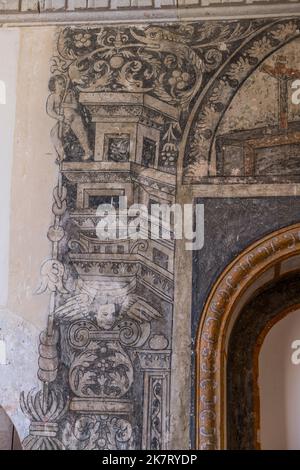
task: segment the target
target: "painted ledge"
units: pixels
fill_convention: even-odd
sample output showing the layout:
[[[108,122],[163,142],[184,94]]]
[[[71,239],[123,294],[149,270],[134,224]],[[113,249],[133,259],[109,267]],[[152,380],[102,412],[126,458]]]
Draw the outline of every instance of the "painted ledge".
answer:
[[[0,27],[11,26],[49,25],[53,24],[106,23],[142,23],[192,20],[229,19],[264,17],[279,17],[300,16],[300,3],[288,2],[288,3],[272,5],[251,4],[230,6],[226,5],[210,7],[197,6],[189,5],[185,7],[173,8],[174,7],[146,8],[132,8],[94,10],[89,9],[70,11],[50,11],[34,12],[30,11],[24,12],[0,12]]]

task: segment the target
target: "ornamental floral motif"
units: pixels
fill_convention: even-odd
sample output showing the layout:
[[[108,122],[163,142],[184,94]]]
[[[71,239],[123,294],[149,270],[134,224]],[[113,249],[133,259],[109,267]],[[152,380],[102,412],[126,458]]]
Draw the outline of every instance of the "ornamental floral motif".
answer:
[[[70,367],[69,380],[71,388],[76,395],[80,397],[92,397],[111,398],[122,397],[129,389],[133,381],[133,368],[130,359],[118,342],[110,342],[101,344],[98,348],[96,343],[91,344],[89,349],[81,353],[73,362]]]
[[[183,25],[173,24],[161,26],[155,25],[140,27],[121,26],[116,28],[106,27],[67,27],[61,30],[58,41],[58,55],[53,59],[52,74],[64,76],[66,83],[66,96],[69,88],[76,93],[85,92],[127,92],[148,94],[178,109],[178,131],[170,137],[169,127],[174,124],[164,116],[162,121],[163,138],[157,167],[175,174],[181,131],[186,123],[190,106],[193,100],[199,93],[211,74],[227,59],[238,43],[249,37],[265,23],[263,19],[229,24],[222,22],[194,23]],[[237,63],[231,72],[232,78],[239,74],[240,68],[247,65],[247,58],[244,64]],[[91,152],[86,144],[86,158]]]
[[[258,57],[256,58],[264,57],[269,51],[271,47],[271,43],[269,39],[267,37],[263,37],[261,40],[255,41],[249,51],[249,55],[252,57]]]
[[[85,34],[81,33],[77,34],[74,38],[75,40],[75,46],[78,48],[87,48],[92,45],[91,40],[91,35],[86,33]]]
[[[168,103],[178,106],[182,109],[186,109],[191,99],[197,92],[201,84],[203,75],[205,69],[204,58],[198,56],[188,44],[183,33],[176,32],[174,28],[168,30],[154,26],[143,28],[122,27],[113,29],[107,28],[92,28],[87,30],[80,28],[66,28],[61,32],[58,43],[59,56],[54,59],[52,73],[63,73],[67,75],[69,81],[80,91],[110,91],[150,92]]]
[[[61,31],[58,41],[58,55],[53,59],[52,70],[54,74],[63,73],[78,90],[87,91],[122,91],[150,93],[164,101],[179,107],[183,111],[187,109],[191,101],[200,89],[205,74],[217,68],[228,54],[236,42],[249,37],[262,23],[261,19],[241,24],[235,22],[230,26],[221,22],[201,23],[191,23],[187,25],[168,25],[163,27],[155,25],[144,27],[95,27],[91,28],[67,27]]]
[[[168,81],[172,88],[183,89],[187,87],[190,79],[190,75],[189,74],[185,72],[181,72],[180,70],[174,70],[171,77]]]
[[[78,417],[75,421],[71,420],[66,421],[62,438],[65,449],[70,450],[132,450],[135,448],[134,443],[134,430],[128,420],[114,416],[102,415],[98,416],[90,415]]]

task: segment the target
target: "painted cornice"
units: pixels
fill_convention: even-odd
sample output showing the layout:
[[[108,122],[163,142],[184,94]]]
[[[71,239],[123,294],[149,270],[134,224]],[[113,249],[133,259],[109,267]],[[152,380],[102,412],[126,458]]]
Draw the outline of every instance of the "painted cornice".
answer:
[[[287,0],[280,2],[273,0],[222,0],[39,0],[0,0],[0,26],[23,25],[31,25],[83,23],[128,23],[157,22],[211,19],[230,19],[252,17],[273,17],[300,15],[300,0]]]

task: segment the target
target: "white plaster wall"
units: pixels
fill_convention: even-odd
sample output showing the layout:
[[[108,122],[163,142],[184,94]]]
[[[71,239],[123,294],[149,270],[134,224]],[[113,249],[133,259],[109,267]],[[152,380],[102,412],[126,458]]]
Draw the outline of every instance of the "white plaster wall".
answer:
[[[0,57],[6,59],[0,61],[0,88],[1,92],[0,103],[0,173],[1,177],[0,192],[0,291],[0,305],[6,305],[7,299],[8,284],[9,246],[9,223],[10,201],[10,193],[11,173],[13,154],[14,129],[15,119],[16,97],[17,70],[19,43],[19,34],[17,30],[0,31]]]
[[[38,361],[38,345],[39,331],[31,324],[25,321],[19,316],[15,315],[10,311],[6,309],[0,309],[0,336],[5,339],[6,349],[6,363],[0,365],[0,404],[13,422],[16,428],[21,440],[28,434],[28,428],[30,423],[26,416],[22,413],[19,403],[21,391],[25,391],[25,395],[33,388],[38,387],[37,373]]]
[[[291,356],[294,351],[291,347],[293,341],[300,339],[300,309],[298,311],[291,313],[274,325],[266,337],[259,356],[259,377],[260,399],[261,427],[261,447],[266,450],[287,449],[287,450],[300,449],[300,365],[294,365],[291,360]]]

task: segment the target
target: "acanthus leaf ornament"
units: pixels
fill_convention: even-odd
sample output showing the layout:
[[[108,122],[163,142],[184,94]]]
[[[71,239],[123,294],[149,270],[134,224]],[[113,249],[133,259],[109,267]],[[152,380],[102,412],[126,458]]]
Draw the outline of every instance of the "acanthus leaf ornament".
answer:
[[[62,439],[65,449],[70,450],[135,450],[134,439],[135,431],[128,420],[114,416],[102,415],[97,416],[89,415],[78,417],[75,421],[67,420],[63,433]]]
[[[80,91],[110,91],[147,92],[170,104],[178,106],[182,110],[187,110],[189,103],[199,89],[205,69],[203,58],[199,57],[189,44],[189,38],[183,34],[157,26],[150,26],[146,28],[118,27],[113,30],[108,28],[90,28],[85,30],[78,28],[66,28],[61,32],[58,44],[60,56],[55,58],[52,69],[53,73],[67,73],[70,80]]]

